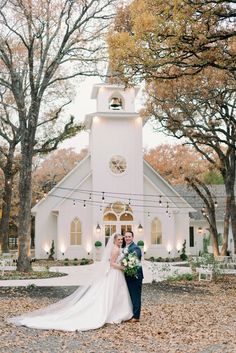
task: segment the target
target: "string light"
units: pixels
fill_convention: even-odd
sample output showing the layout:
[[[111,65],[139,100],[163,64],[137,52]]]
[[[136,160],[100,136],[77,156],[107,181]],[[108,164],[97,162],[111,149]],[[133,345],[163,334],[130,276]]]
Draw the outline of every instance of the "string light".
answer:
[[[140,194],[138,193],[134,194],[118,192],[106,192],[106,197],[111,198],[113,198],[113,200],[115,196],[117,200],[128,200],[129,204],[130,204],[132,200],[135,201],[142,201],[143,203],[143,199],[136,198],[139,196],[143,196],[151,198],[148,200],[146,198],[145,202],[154,203],[155,203],[155,199],[151,199],[152,198],[156,198],[156,195],[152,194]],[[91,201],[92,197],[92,195],[100,195],[98,194],[102,192],[100,191],[95,191],[79,189],[75,189],[71,188],[55,186],[54,189],[70,190],[76,192],[76,191],[82,193],[88,194],[91,196],[91,200],[89,196],[89,200]],[[189,208],[189,206],[188,205],[184,206],[183,204],[183,200],[181,200],[182,196],[177,194],[178,195],[165,195],[166,198],[172,200],[174,203],[174,205],[169,207],[172,207],[177,208],[178,203],[181,204],[180,208]],[[188,198],[192,199],[196,199],[196,195],[185,195],[184,198],[185,201],[188,202]],[[159,195],[159,204],[160,208],[163,204],[163,200],[162,202],[163,195]],[[102,201],[106,200],[105,199],[105,193],[103,190],[102,195]],[[221,195],[220,195],[216,197],[220,198],[225,199],[225,196]],[[199,207],[196,203],[191,207]],[[200,198],[198,196],[199,202],[203,203],[202,202]],[[134,196],[134,198],[130,198],[130,194]],[[216,208],[218,206],[217,201],[215,204]],[[125,197],[125,195],[129,195],[129,197]],[[159,206],[154,206],[157,207]]]
[[[101,213],[104,207],[100,204],[99,197],[102,193],[102,201],[105,202],[105,192],[106,194],[106,198],[113,198],[112,203],[119,202],[126,204],[126,207],[132,202],[132,212],[139,212],[143,214],[148,214],[148,217],[150,217],[150,213],[155,215],[159,211],[158,208],[163,207],[165,200],[166,202],[166,213],[170,214],[169,210],[173,209],[179,212],[184,209],[188,209],[192,207],[198,209],[200,205],[197,205],[195,200],[194,205],[188,204],[187,198],[190,197],[192,201],[193,198],[198,202],[202,204],[202,201],[200,197],[195,195],[185,195],[182,200],[182,196],[177,194],[175,195],[159,195],[159,206],[157,200],[158,195],[146,194],[134,194],[130,193],[114,192],[109,193],[104,191],[97,191],[78,189],[56,186],[55,186],[53,190],[49,192],[49,194],[44,193],[44,197],[48,196],[61,198],[67,200],[65,199],[73,200],[73,204],[80,203],[84,203],[84,207],[86,207],[86,201],[87,205],[100,207]],[[88,195],[88,201],[82,200],[84,199],[65,197],[67,196],[52,194],[57,190],[69,190],[74,192],[78,192],[83,194]],[[225,207],[223,203],[220,203],[220,208],[216,202],[216,195],[214,195],[215,201],[214,206],[222,209]],[[204,209],[202,213],[204,217],[208,217],[206,210]],[[220,199],[222,198],[225,199],[225,196],[219,195],[217,198]],[[149,198],[144,200],[138,196],[144,196]],[[125,212],[129,211],[129,209],[125,208]],[[107,205],[111,204],[111,199],[110,201]],[[140,200],[140,203],[136,202]],[[186,204],[183,204],[185,200]],[[133,195],[133,198],[130,196]],[[133,204],[132,199],[134,202]]]
[[[94,190],[76,189],[67,187],[55,186],[54,189],[63,189],[67,190],[76,191],[89,194],[90,193],[94,195],[103,193],[107,195],[125,195],[130,197],[126,198],[131,200],[130,195],[135,196],[140,196],[151,197],[156,198],[157,196],[156,194],[152,194],[134,193],[117,192],[109,191],[98,191]],[[176,195],[170,194],[172,195],[164,195],[165,197],[172,198],[178,198],[182,196],[180,195]],[[223,195],[218,195],[217,198],[225,198],[225,196]],[[196,195],[186,195],[186,197],[192,198]],[[163,195],[158,196],[161,197],[163,197]],[[177,193],[179,192],[177,191],[176,191]],[[155,202],[155,200],[152,201]],[[216,196],[215,194],[214,197]]]

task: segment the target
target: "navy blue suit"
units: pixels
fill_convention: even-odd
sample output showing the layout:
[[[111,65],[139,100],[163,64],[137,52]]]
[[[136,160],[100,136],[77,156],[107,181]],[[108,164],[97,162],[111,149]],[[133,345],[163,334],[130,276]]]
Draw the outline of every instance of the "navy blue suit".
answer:
[[[141,304],[141,293],[142,289],[143,271],[141,266],[139,269],[136,277],[133,277],[125,275],[125,277],[130,295],[133,306],[133,316],[136,320],[140,318]],[[128,247],[128,252],[131,253],[135,252],[139,260],[141,261],[142,253],[140,248],[133,241]]]

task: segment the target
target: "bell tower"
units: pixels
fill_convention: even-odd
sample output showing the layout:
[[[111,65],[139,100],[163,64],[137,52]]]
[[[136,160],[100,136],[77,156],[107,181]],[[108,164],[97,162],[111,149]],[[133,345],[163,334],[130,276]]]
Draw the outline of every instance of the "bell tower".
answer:
[[[91,156],[92,183],[94,191],[105,192],[104,197],[106,202],[115,202],[119,201],[124,202],[135,198],[134,194],[140,194],[139,202],[133,201],[135,203],[143,204],[140,199],[143,193],[143,163],[142,140],[142,133],[143,123],[142,119],[135,110],[135,99],[139,89],[138,87],[125,88],[121,84],[95,84],[92,91],[92,98],[96,100],[96,112],[87,115],[85,121],[87,127],[90,131],[89,149]],[[142,210],[137,207],[133,207],[134,229],[142,222]],[[98,207],[94,207],[93,215],[95,224],[102,224],[102,211],[99,215]]]

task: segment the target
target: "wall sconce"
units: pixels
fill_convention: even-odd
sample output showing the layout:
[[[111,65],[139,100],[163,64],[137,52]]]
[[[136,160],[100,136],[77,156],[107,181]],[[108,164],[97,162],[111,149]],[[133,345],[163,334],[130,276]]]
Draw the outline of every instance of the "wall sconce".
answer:
[[[177,244],[176,249],[179,254],[181,249],[181,244]]]
[[[138,231],[141,232],[142,232],[143,228],[143,227],[140,222],[138,226]]]
[[[97,223],[96,232],[99,233],[101,232],[101,228],[99,224],[100,223]]]
[[[92,247],[90,243],[87,243],[86,248],[87,254],[89,257],[90,253],[91,255]]]
[[[170,256],[170,254],[172,249],[170,244],[169,246],[168,244],[167,249],[167,251]]]
[[[202,235],[203,234],[203,230],[202,227],[198,227],[198,230],[197,231],[199,235]]]

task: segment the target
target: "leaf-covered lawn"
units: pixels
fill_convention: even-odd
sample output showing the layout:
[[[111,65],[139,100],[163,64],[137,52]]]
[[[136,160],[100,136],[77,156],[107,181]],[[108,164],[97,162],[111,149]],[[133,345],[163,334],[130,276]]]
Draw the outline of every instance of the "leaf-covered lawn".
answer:
[[[29,329],[24,327],[15,327],[4,322],[5,318],[42,307],[56,301],[72,292],[75,288],[64,287],[20,288],[0,288],[1,318],[1,336],[0,349],[1,353],[29,353],[33,352],[56,353],[146,353],[154,352],[159,353],[236,353],[236,277],[229,276],[219,283],[198,281],[174,282],[166,282],[143,285],[143,301],[142,314],[140,323],[123,323],[119,325],[108,325],[98,330],[79,333],[74,332],[46,331]]]
[[[2,275],[0,276],[0,280],[11,280],[36,279],[40,279],[57,277],[61,277],[66,275],[68,274],[56,272],[42,271],[21,272],[17,271],[4,271],[4,275]]]

